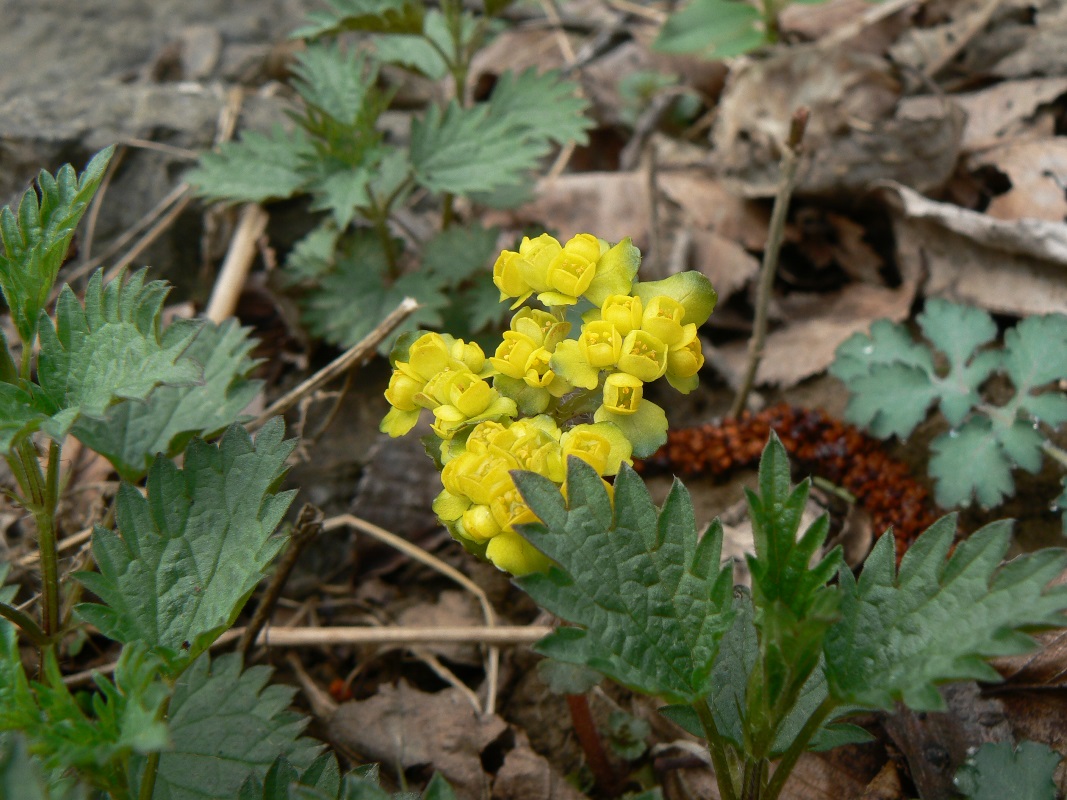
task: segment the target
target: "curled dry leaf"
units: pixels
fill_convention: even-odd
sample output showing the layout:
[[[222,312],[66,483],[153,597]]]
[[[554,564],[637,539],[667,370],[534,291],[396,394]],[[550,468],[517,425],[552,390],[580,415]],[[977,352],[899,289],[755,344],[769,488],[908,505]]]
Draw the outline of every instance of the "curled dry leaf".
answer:
[[[799,174],[798,194],[829,194],[865,190],[876,180],[892,179],[922,191],[941,186],[955,169],[964,119],[963,111],[950,102],[917,105],[902,97],[903,89],[895,70],[885,59],[841,49],[807,45],[786,49],[765,59],[743,62],[730,77],[722,98],[713,135],[715,165],[731,190],[748,197],[772,196],[778,188],[781,142],[786,140],[794,109],[805,105],[811,112]]]
[[[962,135],[961,148],[966,152],[972,152],[1001,143],[1006,139],[1025,133],[1033,126],[1033,119],[1040,109],[1063,95],[1067,94],[1067,76],[1003,82],[978,91],[953,95],[953,100],[968,114]],[[930,98],[928,102],[937,102],[937,98]]]
[[[1067,306],[1067,225],[1037,219],[1001,220],[953,205],[930,200],[898,184],[886,184],[884,188],[890,196],[898,264],[901,269],[927,270],[924,293],[982,307],[992,311],[1022,316],[1060,312]]]
[[[988,215],[1002,220],[1039,219],[1060,223],[1067,219],[1067,141],[1060,137],[1019,141],[1009,141],[968,159],[968,168],[973,169],[985,167],[995,169],[1009,181],[1010,189],[992,199],[985,211]]]

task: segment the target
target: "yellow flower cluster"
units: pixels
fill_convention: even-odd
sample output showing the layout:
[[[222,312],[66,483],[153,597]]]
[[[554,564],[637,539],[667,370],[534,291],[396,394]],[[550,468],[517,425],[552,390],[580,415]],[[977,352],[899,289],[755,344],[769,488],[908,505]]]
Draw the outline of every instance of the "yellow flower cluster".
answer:
[[[435,512],[459,541],[506,571],[519,575],[546,568],[548,561],[521,537],[514,525],[536,520],[510,477],[513,470],[535,471],[563,487],[568,456],[574,455],[590,463],[602,477],[614,475],[632,455],[649,456],[666,438],[667,421],[664,410],[644,397],[644,385],[663,377],[684,393],[697,386],[697,374],[704,361],[697,330],[714,308],[715,292],[700,273],[682,273],[658,282],[634,282],[641,255],[628,239],[612,246],[590,234],[579,234],[563,244],[547,234],[523,239],[517,251],[503,251],[494,266],[493,279],[503,299],[514,299],[513,310],[533,295],[548,310],[518,309],[494,354],[487,358],[478,345],[437,333],[421,333],[399,351],[386,395],[391,407],[380,428],[392,436],[404,435],[415,425],[422,409],[431,410],[438,444],[432,451],[442,468],[443,490],[434,503]],[[571,339],[567,310],[584,311],[580,335]],[[572,425],[574,416],[594,410],[593,423]]]
[[[465,450],[446,462],[442,471],[443,490],[434,501],[434,511],[456,538],[476,548],[484,547],[484,555],[498,567],[513,574],[521,575],[547,568],[549,562],[516,532],[514,525],[537,521],[512,481],[511,470],[535,471],[563,487],[567,457],[572,455],[584,459],[602,476],[616,475],[622,462],[630,463],[631,445],[615,426],[605,423],[578,425],[563,432],[547,414],[508,423],[488,421],[479,423],[467,437]]]

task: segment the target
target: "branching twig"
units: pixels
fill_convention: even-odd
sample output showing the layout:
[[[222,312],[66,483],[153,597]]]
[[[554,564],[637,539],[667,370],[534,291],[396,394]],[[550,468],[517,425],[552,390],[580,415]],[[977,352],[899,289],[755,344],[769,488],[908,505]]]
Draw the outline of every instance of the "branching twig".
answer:
[[[794,111],[788,139],[785,146],[781,164],[781,178],[772,213],[766,249],[763,258],[756,302],[754,327],[749,346],[747,367],[728,415],[734,418],[739,418],[744,409],[761,361],[768,327],[768,310],[781,247],[789,202],[796,184],[801,145],[809,115],[808,108],[802,107]]]

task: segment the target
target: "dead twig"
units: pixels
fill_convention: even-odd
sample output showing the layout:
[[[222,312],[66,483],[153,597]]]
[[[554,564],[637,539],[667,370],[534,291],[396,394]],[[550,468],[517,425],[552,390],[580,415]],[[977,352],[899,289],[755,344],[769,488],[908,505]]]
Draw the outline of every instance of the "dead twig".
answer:
[[[284,413],[298,403],[301,399],[370,357],[382,340],[412,314],[420,306],[413,298],[405,298],[379,325],[358,343],[333,361],[274,402],[254,420],[247,425],[251,430],[261,426],[272,417]]]
[[[738,419],[744,410],[762,358],[768,325],[768,310],[782,242],[789,203],[796,184],[802,142],[809,116],[809,110],[802,106],[794,112],[781,164],[781,178],[770,221],[767,246],[764,252],[757,294],[753,334],[749,343],[747,367],[728,415]]]
[[[232,316],[258,250],[258,242],[265,232],[269,216],[260,204],[250,203],[243,207],[237,227],[203,316],[217,324]]]

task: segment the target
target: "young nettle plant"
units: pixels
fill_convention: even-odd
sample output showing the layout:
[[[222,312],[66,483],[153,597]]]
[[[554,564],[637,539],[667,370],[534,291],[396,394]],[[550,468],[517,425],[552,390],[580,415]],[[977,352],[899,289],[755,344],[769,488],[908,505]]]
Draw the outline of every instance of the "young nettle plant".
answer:
[[[177,320],[164,328],[160,318],[168,286],[138,273],[105,281],[100,271],[90,279],[82,301],[63,285],[52,317],[46,307],[75,230],[105,172],[111,149],[94,157],[80,178],[68,164],[54,176],[43,172],[16,209],[0,210],[0,284],[18,339],[11,348],[0,332],[0,451],[15,484],[4,493],[33,520],[40,567],[40,601],[15,604],[16,586],[0,587],[0,795],[33,799],[86,798],[191,800],[289,797],[289,783],[299,783],[301,797],[335,800],[370,796],[375,787],[353,775],[343,780],[332,755],[319,755],[322,746],[300,735],[306,721],[288,710],[292,689],[268,685],[269,668],[242,669],[240,655],[209,656],[207,651],[232,624],[289,536],[278,529],[294,493],[277,491],[295,442],[285,440],[280,418],[265,424],[254,440],[236,419],[260,385],[247,377],[255,365],[247,332],[230,323],[218,326],[203,320]],[[114,504],[114,523],[97,525],[91,540],[96,570],[61,575],[58,544],[64,444],[71,436],[108,459],[124,480]],[[94,675],[95,691],[73,693],[64,680],[66,638],[87,624],[121,646],[111,677]],[[19,637],[37,649],[37,665],[27,670]],[[449,800],[439,784],[433,797]],[[11,566],[2,564],[0,585]],[[181,454],[181,469],[169,458]]]
[[[499,308],[485,283],[473,279],[492,257],[498,231],[477,225],[453,227],[455,198],[466,197],[489,205],[519,201],[530,184],[530,174],[553,147],[586,140],[588,102],[578,95],[578,87],[555,71],[503,72],[486,101],[470,102],[467,80],[473,57],[499,27],[498,14],[509,2],[485,2],[484,13],[474,13],[457,0],[447,0],[434,9],[406,0],[332,0],[329,10],[313,14],[310,23],[293,35],[310,40],[291,69],[299,103],[291,132],[278,129],[269,135],[251,133],[202,156],[200,165],[186,177],[203,198],[233,203],[270,201],[310,195],[313,210],[324,212],[321,223],[292,249],[285,266],[286,278],[301,289],[304,324],[313,335],[347,348],[360,340],[405,296],[416,297],[422,306],[405,325],[475,332],[499,321]],[[436,101],[413,119],[407,141],[390,140],[381,122],[392,96],[379,86],[382,65],[402,68],[449,84],[451,99]],[[441,231],[407,249],[390,226],[395,214],[420,189],[441,203]],[[364,38],[356,49],[328,42],[347,30],[360,32]]]
[[[546,236],[524,240],[518,251],[500,254],[493,281],[515,308],[532,295],[549,310],[521,308],[492,358],[470,344],[429,333],[398,344],[387,398],[393,406],[381,428],[395,436],[410,430],[425,407],[435,418],[426,446],[441,467],[444,489],[433,507],[461,543],[517,576],[517,584],[568,624],[541,642],[539,651],[560,661],[599,671],[631,689],[667,701],[663,713],[706,741],[724,800],[777,799],[802,753],[868,739],[865,731],[842,720],[860,711],[892,710],[898,702],[927,712],[944,707],[938,684],[955,680],[999,680],[986,658],[1028,651],[1035,644],[1025,631],[1067,624],[1067,587],[1046,588],[1067,566],[1067,551],[1045,550],[1001,565],[1009,545],[1010,523],[993,523],[954,547],[956,518],[947,515],[918,538],[897,569],[893,536],[881,536],[858,579],[844,564],[839,547],[823,554],[829,523],[824,515],[798,536],[809,485],[791,486],[786,450],[773,433],[761,459],[757,492],[747,492],[755,538],[751,591],[733,587],[731,566],[721,564],[722,526],[717,520],[700,536],[688,492],[677,480],[660,509],[630,464],[630,455],[649,455],[664,440],[666,419],[642,394],[644,383],[664,377],[684,392],[694,387],[702,356],[696,330],[713,308],[714,292],[701,276],[684,273],[654,284],[632,283],[640,256],[628,241],[611,247],[584,233],[563,245]],[[585,305],[580,336],[571,339],[565,308]]]
[[[652,47],[663,52],[681,54],[695,54],[716,60],[742,55],[763,46],[777,43],[780,38],[778,17],[790,3],[817,4],[826,0],[721,0],[691,0],[684,8],[671,14],[665,21]]]
[[[909,436],[936,403],[952,429],[932,440],[929,470],[935,481],[937,503],[946,508],[969,505],[974,498],[985,508],[995,507],[1016,492],[1012,472],[1017,467],[1038,474],[1046,454],[1067,469],[1067,453],[1050,441],[1050,434],[1067,422],[1067,316],[1055,313],[1024,319],[1004,334],[1002,347],[994,349],[998,325],[984,310],[931,298],[918,318],[920,329],[931,346],[916,341],[905,327],[882,319],[873,324],[869,334],[854,334],[839,347],[830,372],[844,382],[851,394],[845,417],[881,438]],[[1014,394],[1000,406],[982,397],[982,386],[994,375],[1009,379]],[[1054,509],[1067,508],[1067,477],[1063,478],[1066,490],[1054,501]],[[1064,530],[1067,534],[1067,515],[1063,516]]]

